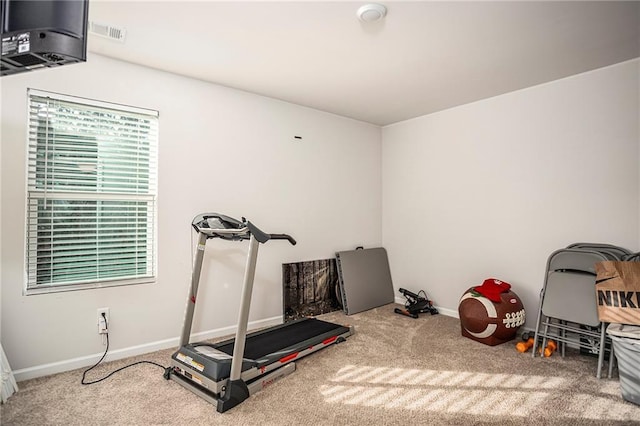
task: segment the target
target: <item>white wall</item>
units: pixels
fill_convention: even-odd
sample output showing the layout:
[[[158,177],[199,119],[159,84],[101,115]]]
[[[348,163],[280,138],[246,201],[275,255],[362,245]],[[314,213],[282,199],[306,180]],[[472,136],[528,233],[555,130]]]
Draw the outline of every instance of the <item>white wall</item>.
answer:
[[[292,234],[299,243],[294,247],[283,241],[271,241],[260,249],[250,320],[257,324],[280,322],[282,314],[281,263],[332,257],[335,251],[381,244],[381,132],[379,127],[271,99],[92,55],[86,63],[2,78],[2,200],[2,343],[18,380],[93,363],[104,349],[96,327],[96,309],[110,307],[111,351],[115,358],[177,344],[182,324],[190,275],[192,247],[190,221],[197,213],[214,211],[236,217],[245,216],[267,232]],[[158,241],[158,280],[153,284],[28,296],[23,296],[25,189],[26,91],[28,87],[160,110]],[[247,244],[211,240],[207,249],[194,332],[213,331],[210,335],[230,332],[236,322]]]
[[[111,308],[111,353],[114,358],[174,345],[180,332],[190,274],[192,244],[189,223],[194,215],[208,210],[248,218],[268,232],[288,232],[300,242],[295,248],[277,240],[261,247],[251,317],[254,325],[279,322],[281,315],[281,263],[330,257],[336,251],[355,247],[385,245],[389,254],[394,286],[426,291],[444,313],[456,314],[460,294],[490,276],[509,281],[525,303],[532,326],[547,255],[555,249],[577,241],[610,242],[638,251],[640,244],[639,60],[636,60],[385,127],[377,127],[290,104],[93,55],[87,63],[2,78],[0,173],[1,339],[18,380],[92,364],[104,350],[95,325],[96,308]],[[155,284],[29,296],[23,296],[26,111],[26,87],[156,109],[160,111],[159,274]],[[194,331],[207,336],[229,333],[235,324],[246,243],[211,242],[208,246]]]
[[[511,283],[524,303],[528,317],[527,326],[534,327],[539,293],[542,286],[546,259],[552,251],[574,242],[607,242],[636,251],[640,249],[639,124],[639,61],[635,60],[388,126],[383,129],[383,243],[389,254],[394,286],[417,290],[424,289],[437,305],[456,316],[459,299],[467,288],[481,284],[485,278],[495,277]]]

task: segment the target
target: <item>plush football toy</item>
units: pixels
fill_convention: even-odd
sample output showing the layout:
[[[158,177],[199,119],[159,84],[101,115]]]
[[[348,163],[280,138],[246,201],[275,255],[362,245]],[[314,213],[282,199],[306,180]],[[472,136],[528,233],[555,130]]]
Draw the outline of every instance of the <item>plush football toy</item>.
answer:
[[[472,287],[465,292],[460,300],[459,307],[459,313],[462,335],[469,338],[488,345],[493,346],[509,341],[515,338],[519,327],[525,323],[525,313],[522,302],[516,294],[510,290],[510,285],[505,291],[504,287],[499,291],[493,287],[489,293],[493,299],[499,299],[499,302],[491,300],[476,290],[477,287]]]

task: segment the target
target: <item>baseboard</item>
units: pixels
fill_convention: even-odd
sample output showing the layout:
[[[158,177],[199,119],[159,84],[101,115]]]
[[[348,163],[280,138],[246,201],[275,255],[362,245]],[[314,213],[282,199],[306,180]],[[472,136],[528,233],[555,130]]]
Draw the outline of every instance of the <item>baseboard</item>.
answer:
[[[435,306],[439,313],[440,314],[451,317],[458,318],[459,320],[459,314],[458,310],[454,310],[437,306]]]
[[[438,313],[447,316],[457,318],[459,318],[459,314],[457,310],[454,310],[434,305],[434,306],[438,311]],[[395,297],[395,303],[405,306],[406,299],[402,297]]]
[[[17,382],[64,372],[93,365],[102,357],[103,352],[95,354],[27,368],[12,371]],[[104,361],[112,361],[179,346],[179,337],[175,337],[168,339],[162,340],[110,351],[107,354]],[[232,326],[191,334],[191,341],[201,341],[235,334],[236,326]],[[278,316],[262,320],[250,322],[247,327],[250,330],[282,324],[282,316]]]

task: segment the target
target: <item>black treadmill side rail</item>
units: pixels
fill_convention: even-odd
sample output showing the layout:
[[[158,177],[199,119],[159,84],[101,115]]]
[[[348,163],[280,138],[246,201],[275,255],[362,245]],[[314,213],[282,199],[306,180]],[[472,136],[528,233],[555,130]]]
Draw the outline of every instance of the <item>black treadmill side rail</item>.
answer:
[[[245,348],[244,357],[256,360],[261,359],[272,353],[282,352],[292,346],[296,347],[319,344],[326,338],[346,332],[349,328],[312,317],[306,317],[247,334]],[[203,345],[209,346],[232,356],[235,338],[231,338],[214,344],[196,343],[192,346]]]

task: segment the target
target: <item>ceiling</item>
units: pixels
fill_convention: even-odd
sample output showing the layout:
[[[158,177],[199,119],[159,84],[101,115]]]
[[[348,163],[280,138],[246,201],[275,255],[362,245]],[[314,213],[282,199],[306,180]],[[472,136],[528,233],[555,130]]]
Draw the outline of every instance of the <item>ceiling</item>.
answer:
[[[88,50],[102,55],[282,100],[382,126],[635,58],[640,56],[640,2],[590,1],[547,2],[537,1],[454,2],[450,1],[422,2],[378,1],[387,6],[387,17],[380,22],[364,23],[358,20],[355,11],[366,2],[332,1],[321,2],[158,1],[90,0],[90,21],[126,29],[124,43],[90,34]]]

